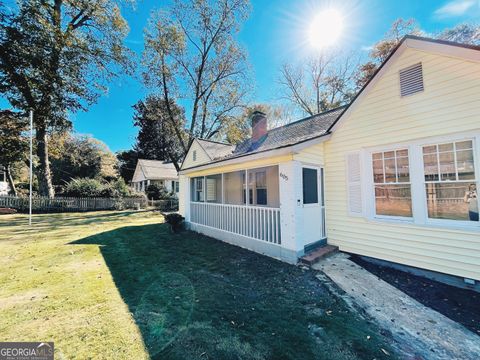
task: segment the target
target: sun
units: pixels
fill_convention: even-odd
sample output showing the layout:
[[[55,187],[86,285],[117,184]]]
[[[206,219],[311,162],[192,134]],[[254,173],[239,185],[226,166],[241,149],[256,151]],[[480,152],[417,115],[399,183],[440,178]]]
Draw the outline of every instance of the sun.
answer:
[[[341,36],[343,29],[343,16],[337,9],[326,9],[317,14],[310,25],[308,34],[308,38],[311,46],[317,49],[321,49],[335,44]]]

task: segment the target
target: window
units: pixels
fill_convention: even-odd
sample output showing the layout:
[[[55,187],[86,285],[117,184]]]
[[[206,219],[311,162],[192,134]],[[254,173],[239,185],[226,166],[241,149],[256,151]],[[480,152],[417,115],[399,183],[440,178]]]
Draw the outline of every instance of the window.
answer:
[[[175,181],[175,192],[178,193],[179,191],[180,186],[179,185],[179,181]]]
[[[302,168],[303,190],[303,204],[314,204],[318,203],[318,178],[316,169],[306,168]]]
[[[402,97],[414,94],[423,91],[424,89],[422,64],[419,63],[404,69],[400,70],[399,76],[400,78],[400,89]]]
[[[202,177],[198,177],[196,178],[192,178],[191,186],[192,184],[191,193],[191,200],[197,202],[203,202],[204,200],[203,184],[204,178]]]
[[[474,162],[473,140],[462,141],[431,145],[423,146],[423,161],[426,197],[427,203],[428,217],[434,219],[442,219],[472,221],[479,221],[478,214],[478,204],[477,185]]]
[[[255,180],[256,200],[256,204],[259,205],[267,205],[267,188],[266,175],[266,171],[255,172]]]
[[[405,217],[412,217],[412,206],[408,149],[395,150],[383,152],[377,152],[372,154],[372,160],[375,200],[375,211],[376,215]]]
[[[197,153],[195,149],[194,151],[193,149],[192,156],[193,161],[196,161],[197,157]]]

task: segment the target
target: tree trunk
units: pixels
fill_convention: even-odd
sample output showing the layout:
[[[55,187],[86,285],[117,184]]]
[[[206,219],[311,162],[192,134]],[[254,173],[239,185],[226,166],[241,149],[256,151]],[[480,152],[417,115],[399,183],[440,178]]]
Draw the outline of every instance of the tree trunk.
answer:
[[[9,166],[5,166],[5,171],[10,190],[9,193],[13,195],[13,196],[17,196],[17,191],[11,174]]]
[[[39,164],[37,167],[36,175],[37,175],[39,190],[39,194],[42,196],[46,196],[50,198],[54,198],[54,189],[52,183],[50,167],[48,155],[47,133],[45,128],[37,126],[36,132],[37,148],[37,155],[39,159]]]

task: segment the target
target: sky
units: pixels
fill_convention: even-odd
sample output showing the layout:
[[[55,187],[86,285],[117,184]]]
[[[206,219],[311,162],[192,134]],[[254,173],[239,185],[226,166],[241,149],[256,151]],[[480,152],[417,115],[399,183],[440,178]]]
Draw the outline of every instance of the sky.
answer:
[[[404,0],[400,1],[372,0],[346,0],[340,1],[322,0],[251,0],[252,7],[249,19],[244,23],[238,37],[239,42],[246,48],[254,79],[254,92],[250,97],[254,103],[265,103],[279,101],[278,79],[280,66],[287,61],[298,62],[307,57],[312,51],[306,38],[307,31],[316,14],[327,8],[334,8],[341,12],[344,19],[344,29],[336,44],[347,52],[353,51],[366,56],[370,47],[386,33],[393,21],[399,18],[415,18],[425,33],[433,33],[463,22],[473,22],[480,17],[480,0]],[[139,76],[135,78],[123,76],[114,80],[109,86],[108,94],[101,97],[97,104],[90,107],[88,112],[81,112],[72,116],[75,131],[79,133],[90,134],[104,142],[114,151],[129,149],[133,144],[137,131],[132,122],[133,111],[132,106],[149,92],[143,87]],[[152,10],[165,6],[167,2],[159,0],[138,0],[134,8],[125,9],[124,15],[130,25],[130,32],[125,43],[140,56],[143,49],[143,32]]]

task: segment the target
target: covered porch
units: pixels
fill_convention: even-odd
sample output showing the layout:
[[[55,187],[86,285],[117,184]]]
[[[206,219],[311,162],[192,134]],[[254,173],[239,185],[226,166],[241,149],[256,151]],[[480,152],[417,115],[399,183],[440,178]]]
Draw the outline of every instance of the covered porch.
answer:
[[[180,210],[192,230],[292,263],[304,254],[307,248],[319,242],[325,243],[326,239],[323,179],[323,168],[310,166],[294,160],[257,167],[246,167],[230,171],[209,170],[200,174],[182,174],[180,178],[183,188],[189,190],[181,193]]]

